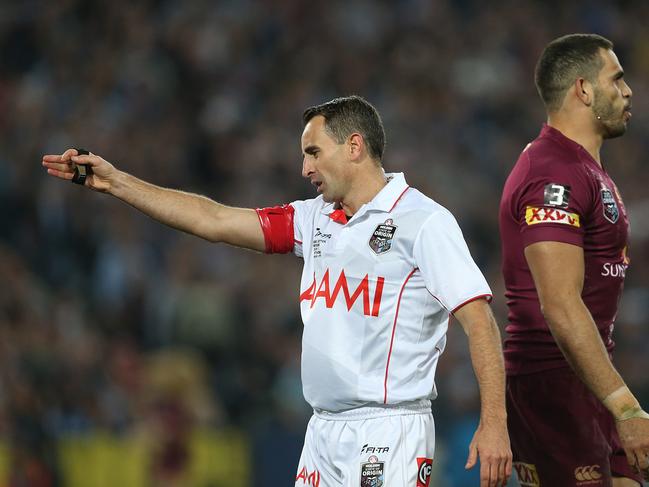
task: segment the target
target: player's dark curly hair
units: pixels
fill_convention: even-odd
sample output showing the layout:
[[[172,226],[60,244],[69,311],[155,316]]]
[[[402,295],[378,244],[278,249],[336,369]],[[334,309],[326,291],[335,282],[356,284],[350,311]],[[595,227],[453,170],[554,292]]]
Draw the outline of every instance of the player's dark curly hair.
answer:
[[[545,48],[536,66],[535,73],[535,84],[548,112],[554,112],[560,108],[567,90],[577,78],[583,78],[593,83],[597,81],[597,76],[603,65],[603,60],[600,54],[600,49],[608,50],[613,49],[613,42],[597,34],[571,34],[556,39],[549,43]]]
[[[362,135],[367,145],[370,156],[379,162],[382,160],[385,147],[385,133],[382,121],[375,107],[362,97],[355,95],[333,99],[325,103],[307,108],[303,114],[303,121],[305,126],[314,116],[323,116],[325,120],[325,128],[338,144],[342,144],[352,133],[358,133]]]

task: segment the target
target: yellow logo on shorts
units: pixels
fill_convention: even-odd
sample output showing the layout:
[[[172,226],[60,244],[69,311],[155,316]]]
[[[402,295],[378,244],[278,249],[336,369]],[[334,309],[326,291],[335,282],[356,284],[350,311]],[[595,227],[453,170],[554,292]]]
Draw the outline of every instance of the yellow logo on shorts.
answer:
[[[521,462],[513,462],[513,467],[515,468],[519,482],[522,487],[539,487],[541,486],[538,474],[535,465]]]
[[[598,471],[601,467],[598,465],[591,465],[589,466],[581,466],[576,468],[574,472],[575,478],[578,482],[577,485],[597,484],[601,483],[598,481],[602,478],[602,474]]]
[[[526,209],[525,220],[528,225],[543,223],[555,223],[564,224],[579,228],[580,224],[579,215],[575,213],[571,213],[561,209],[555,208],[533,207],[529,205]]]

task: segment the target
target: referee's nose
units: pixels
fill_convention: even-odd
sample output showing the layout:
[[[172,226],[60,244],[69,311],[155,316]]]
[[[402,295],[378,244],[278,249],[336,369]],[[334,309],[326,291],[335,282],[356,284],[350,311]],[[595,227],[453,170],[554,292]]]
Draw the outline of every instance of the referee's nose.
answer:
[[[315,173],[314,172],[313,166],[309,160],[309,156],[304,156],[303,161],[302,172],[302,176],[305,178],[309,178],[311,174]]]

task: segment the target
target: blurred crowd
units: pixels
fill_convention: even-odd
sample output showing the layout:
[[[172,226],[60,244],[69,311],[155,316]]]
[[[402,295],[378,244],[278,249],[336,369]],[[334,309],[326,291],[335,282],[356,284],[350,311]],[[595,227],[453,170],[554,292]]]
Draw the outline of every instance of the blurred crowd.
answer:
[[[616,364],[644,404],[649,405],[649,272],[649,62],[648,1],[539,2],[460,0],[190,0],[29,0],[0,3],[0,396],[0,486],[291,486],[310,410],[302,398],[299,369],[301,326],[297,299],[301,261],[293,256],[266,256],[207,243],[161,226],[116,200],[48,177],[40,165],[41,155],[83,146],[124,170],[159,185],[198,192],[230,205],[262,207],[315,196],[312,187],[301,178],[301,110],[339,95],[361,94],[378,107],[387,131],[386,171],[405,172],[408,182],[447,207],[457,216],[474,256],[495,291],[493,307],[502,326],[506,322],[496,213],[503,181],[522,148],[537,135],[545,116],[533,84],[533,65],[547,41],[569,32],[596,32],[612,39],[634,94],[632,124],[627,136],[606,143],[602,159],[625,199],[631,222],[631,265],[616,327]],[[439,438],[434,485],[441,487],[477,486],[477,474],[462,470],[479,402],[464,335],[454,325],[438,370],[439,399],[433,405]]]

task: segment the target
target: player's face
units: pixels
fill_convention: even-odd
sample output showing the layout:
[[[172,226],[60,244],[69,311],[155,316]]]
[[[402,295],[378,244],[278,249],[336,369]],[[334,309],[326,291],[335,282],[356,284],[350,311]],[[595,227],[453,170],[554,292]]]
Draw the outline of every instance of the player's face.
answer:
[[[301,142],[303,157],[303,164],[302,173],[303,177],[308,178],[321,194],[326,202],[341,202],[349,189],[349,178],[346,173],[349,166],[346,162],[346,143],[338,144],[329,134],[326,129],[324,116],[315,116],[306,125],[303,132]]]
[[[594,91],[593,113],[604,138],[614,138],[624,134],[631,116],[631,101],[632,91],[623,78],[624,73],[615,53],[610,50],[601,50],[604,61],[604,65],[599,74],[597,84]]]

